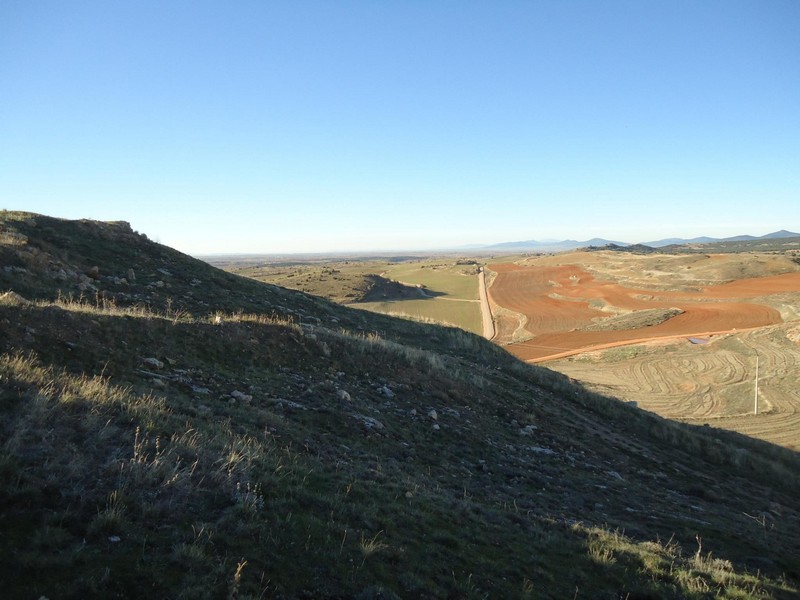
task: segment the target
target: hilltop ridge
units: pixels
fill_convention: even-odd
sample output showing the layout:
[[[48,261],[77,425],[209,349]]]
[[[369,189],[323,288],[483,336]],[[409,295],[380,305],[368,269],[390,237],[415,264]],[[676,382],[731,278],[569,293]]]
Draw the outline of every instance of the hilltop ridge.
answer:
[[[39,215],[0,213],[0,433],[0,578],[8,597],[365,598],[627,598],[796,597],[800,577],[799,458],[796,453],[732,433],[672,423],[627,404],[586,391],[564,376],[522,363],[480,337],[458,330],[355,311],[313,296],[232,275],[152,241],[121,222],[67,221]]]

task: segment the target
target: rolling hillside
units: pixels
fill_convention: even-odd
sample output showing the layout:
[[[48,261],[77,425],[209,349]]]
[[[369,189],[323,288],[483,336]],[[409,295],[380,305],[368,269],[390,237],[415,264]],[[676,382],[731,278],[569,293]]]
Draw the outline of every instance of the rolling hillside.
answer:
[[[586,390],[555,372],[524,364],[485,340],[457,329],[425,325],[349,309],[320,298],[232,275],[147,239],[126,224],[60,220],[38,215],[2,212],[0,216],[0,576],[5,598],[652,598],[795,598],[800,584],[800,457],[796,452],[709,427],[678,424]]]

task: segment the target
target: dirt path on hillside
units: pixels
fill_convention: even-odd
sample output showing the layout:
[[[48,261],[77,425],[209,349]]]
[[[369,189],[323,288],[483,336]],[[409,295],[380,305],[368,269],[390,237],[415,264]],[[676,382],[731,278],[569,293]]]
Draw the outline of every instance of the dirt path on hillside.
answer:
[[[491,340],[495,337],[496,333],[494,322],[488,298],[488,293],[485,278],[485,267],[482,267],[478,275],[479,283],[479,292],[480,300],[483,335],[487,340]]]

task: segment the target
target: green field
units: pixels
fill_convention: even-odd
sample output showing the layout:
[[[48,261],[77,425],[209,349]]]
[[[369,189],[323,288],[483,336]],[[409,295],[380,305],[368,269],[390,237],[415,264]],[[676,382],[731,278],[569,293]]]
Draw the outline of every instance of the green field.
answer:
[[[455,326],[480,335],[482,331],[477,273],[479,266],[478,261],[454,257],[440,258],[416,258],[401,260],[318,260],[307,262],[283,262],[250,264],[246,261],[219,262],[216,266],[247,277],[320,296],[355,308],[417,320]],[[386,283],[391,282],[403,283],[402,295]],[[376,283],[372,276],[380,276],[383,283]]]
[[[382,275],[387,278],[411,286],[420,286],[423,292],[429,294],[431,298],[401,299],[392,301],[352,303],[352,307],[401,317],[459,327],[463,329],[480,335],[482,331],[478,286],[477,264],[461,264],[457,261],[449,260],[427,260],[388,265]]]
[[[348,306],[352,307],[399,317],[451,326],[455,326],[479,335],[482,333],[480,306],[478,302],[458,301],[448,300],[439,296],[440,298],[381,302],[356,303]]]
[[[478,301],[479,297],[477,283],[477,264],[459,264],[452,261],[426,261],[422,262],[403,263],[390,266],[383,275],[390,279],[413,285],[421,285],[434,292],[442,293],[449,298]]]

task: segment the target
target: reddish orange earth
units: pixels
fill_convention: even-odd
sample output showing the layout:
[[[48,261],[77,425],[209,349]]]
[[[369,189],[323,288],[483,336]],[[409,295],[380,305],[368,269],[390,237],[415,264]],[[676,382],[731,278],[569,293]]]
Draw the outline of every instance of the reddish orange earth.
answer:
[[[800,272],[758,278],[746,279],[704,288],[698,292],[668,292],[624,287],[614,282],[598,280],[577,265],[523,267],[515,264],[503,263],[488,266],[497,274],[489,290],[490,299],[497,305],[523,315],[527,320],[523,328],[535,337],[527,341],[508,344],[507,349],[521,359],[533,362],[574,354],[586,350],[678,336],[705,335],[772,325],[783,322],[780,313],[770,306],[747,300],[779,293],[800,291]],[[594,306],[606,306],[625,311],[678,308],[684,312],[658,324],[636,329],[608,331],[580,331],[597,322],[596,318],[605,318],[613,315]]]

